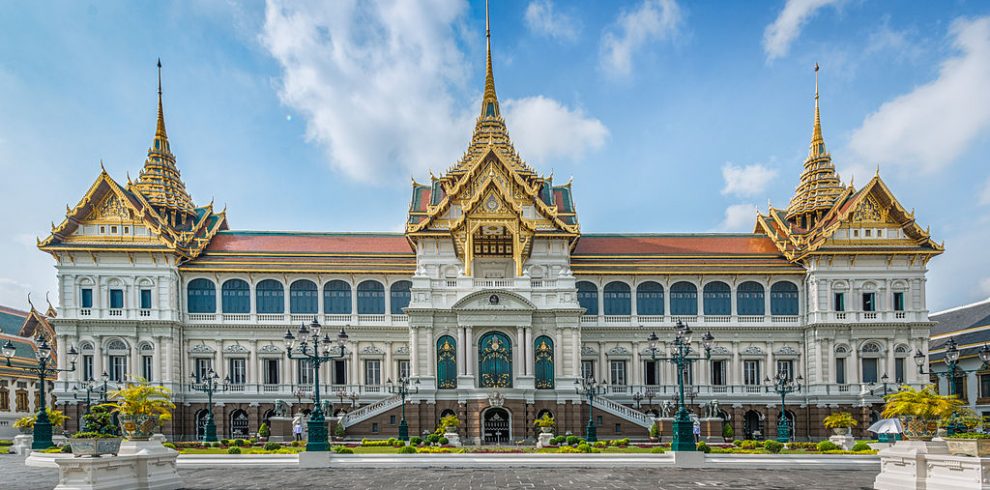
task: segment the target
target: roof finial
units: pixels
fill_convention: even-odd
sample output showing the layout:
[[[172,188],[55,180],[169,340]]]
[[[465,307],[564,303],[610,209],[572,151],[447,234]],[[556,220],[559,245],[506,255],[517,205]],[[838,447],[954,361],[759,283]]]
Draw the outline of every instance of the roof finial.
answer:
[[[164,144],[167,140],[167,135],[165,129],[162,98],[162,64],[159,57],[157,61],[158,75],[158,105],[157,122],[155,140],[159,139],[163,140],[163,150],[167,150],[167,148]]]
[[[814,69],[815,71],[815,109],[813,135],[811,145],[812,154],[820,154],[824,153],[824,142],[822,134],[819,99],[819,74],[820,66],[816,61]]]
[[[481,117],[496,117],[500,115],[499,106],[495,90],[492,61],[490,27],[489,0],[486,0],[486,42],[487,48],[485,88],[481,111]]]
[[[31,299],[31,292],[28,292],[27,295],[27,301],[30,307],[31,311],[33,311],[36,309],[35,308]]]

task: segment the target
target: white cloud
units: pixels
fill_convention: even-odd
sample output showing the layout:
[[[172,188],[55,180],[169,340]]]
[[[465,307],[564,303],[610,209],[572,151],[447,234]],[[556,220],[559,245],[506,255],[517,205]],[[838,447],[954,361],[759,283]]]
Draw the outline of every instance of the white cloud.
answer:
[[[532,32],[562,41],[572,42],[577,38],[580,26],[577,20],[568,15],[555,10],[552,0],[532,0],[526,9],[524,19],[527,26]]]
[[[554,157],[580,158],[585,152],[600,148],[608,138],[609,132],[605,125],[597,119],[586,116],[581,109],[569,109],[557,101],[541,96],[509,100],[504,104],[506,124],[510,128],[513,141],[520,153],[525,159],[538,163]]]
[[[936,171],[950,164],[976,139],[990,127],[990,90],[985,89],[990,82],[990,16],[973,20],[956,20],[950,29],[954,45],[960,55],[945,60],[941,65],[938,78],[909,92],[883,104],[878,110],[866,117],[862,124],[851,136],[849,148],[859,158],[870,165],[877,164],[906,167],[927,172]]]
[[[632,72],[632,59],[635,52],[651,41],[671,39],[677,34],[682,22],[682,15],[680,7],[675,0],[644,0],[636,9],[624,12],[618,18],[614,27],[603,35],[600,50],[600,61],[602,68],[612,75],[627,76]]]
[[[717,226],[717,231],[728,232],[751,232],[754,226],[758,209],[755,204],[742,203],[744,204],[734,204],[729,206],[725,209],[724,220]]]
[[[763,194],[768,185],[777,174],[777,170],[758,164],[740,166],[727,162],[722,168],[722,174],[725,184],[721,192],[724,195],[732,195],[744,197],[751,197]]]
[[[786,4],[774,22],[766,27],[764,32],[763,45],[768,61],[784,56],[788,53],[792,41],[797,38],[803,25],[819,10],[825,6],[837,4],[842,0],[787,0]]]

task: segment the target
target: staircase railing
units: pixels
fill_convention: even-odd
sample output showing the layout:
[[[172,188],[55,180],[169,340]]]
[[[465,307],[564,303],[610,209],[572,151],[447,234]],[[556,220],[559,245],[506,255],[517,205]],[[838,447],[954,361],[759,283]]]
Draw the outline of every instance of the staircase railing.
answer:
[[[380,400],[360,408],[354,410],[345,414],[341,417],[340,422],[345,428],[392,409],[402,404],[400,395],[394,395],[394,396]]]
[[[594,397],[593,406],[601,409],[607,412],[640,425],[645,428],[650,428],[654,423],[653,417],[606,398],[600,397]]]

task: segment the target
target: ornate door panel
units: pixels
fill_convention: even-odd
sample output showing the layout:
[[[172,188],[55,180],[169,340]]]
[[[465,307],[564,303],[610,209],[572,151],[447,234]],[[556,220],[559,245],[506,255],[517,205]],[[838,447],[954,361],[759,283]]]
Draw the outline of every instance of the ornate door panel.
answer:
[[[439,338],[437,342],[437,389],[456,389],[457,385],[456,346],[456,342],[454,338],[448,335]]]
[[[535,369],[535,387],[538,389],[554,389],[554,370],[553,347],[553,342],[551,338],[546,336],[540,336],[534,341]]]
[[[488,388],[501,387],[512,387],[512,356],[511,345],[508,336],[500,332],[494,331],[483,335],[479,342],[479,364],[480,386]]]
[[[498,444],[507,443],[510,439],[510,417],[508,412],[502,408],[490,408],[484,413],[483,422],[483,436],[484,442]]]

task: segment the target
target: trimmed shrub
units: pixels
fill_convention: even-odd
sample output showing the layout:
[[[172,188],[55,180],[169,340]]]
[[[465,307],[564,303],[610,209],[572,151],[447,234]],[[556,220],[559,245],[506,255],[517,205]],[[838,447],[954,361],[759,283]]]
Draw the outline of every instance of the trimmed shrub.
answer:
[[[233,441],[233,446],[237,447],[241,447],[245,446],[246,441],[245,441],[242,439],[237,439]]]
[[[449,442],[448,438],[444,437],[440,437],[437,442],[441,445],[448,445],[449,443]]]
[[[332,451],[338,454],[353,454],[354,452],[352,449],[344,446],[334,446]]]
[[[749,450],[756,449],[759,443],[758,441],[754,440],[745,440],[740,444],[740,448],[743,449],[747,449]]]
[[[423,440],[420,436],[414,436],[410,438],[409,445],[414,446],[418,446],[422,444]]]
[[[176,445],[170,442],[164,442],[163,445],[164,447],[175,450],[177,449]]]
[[[220,439],[219,443],[220,442],[223,446],[230,446],[232,442],[232,440],[230,439]]]
[[[578,444],[576,449],[580,452],[584,453],[588,453],[592,452],[591,450],[591,446],[585,442],[581,442],[583,443]]]
[[[665,453],[665,449],[662,447],[653,447],[650,452],[656,454],[660,454]]]
[[[437,434],[428,434],[425,439],[428,444],[435,444],[439,442],[441,436]]]
[[[405,446],[401,448],[400,448],[398,452],[400,454],[416,454],[417,452],[417,448],[412,446]]]
[[[855,443],[853,447],[850,449],[853,451],[864,451],[869,450],[871,449],[868,444],[868,443],[861,441]]]
[[[597,448],[604,448],[608,446],[608,443],[605,441],[598,441],[594,443],[594,447]]]
[[[734,440],[732,443],[734,446],[739,447],[742,445],[743,441],[739,440]]]
[[[711,448],[704,442],[699,442],[697,445],[697,450],[700,452],[706,453],[706,454],[711,452]]]
[[[584,441],[579,437],[574,435],[570,435],[572,436],[567,436],[565,440],[567,445],[573,446],[579,444]]]
[[[267,423],[263,422],[259,428],[258,433],[259,437],[266,438],[270,437],[270,429]]]
[[[213,444],[212,442],[212,447],[217,448],[223,447],[222,446],[221,442],[214,442]]]
[[[254,445],[258,442],[256,438],[250,438],[246,441],[249,446],[253,446]]]
[[[811,442],[789,442],[786,447],[791,450],[798,450],[817,451],[817,443]]]
[[[227,449],[227,454],[241,454],[242,452],[241,448],[236,446],[231,447]]]
[[[264,450],[268,451],[272,451],[276,450],[281,449],[281,445],[279,443],[273,442],[267,442],[263,447]]]
[[[839,450],[842,449],[838,445],[828,440],[823,440],[817,444],[817,450],[820,452]]]
[[[64,444],[66,445],[61,446],[60,451],[62,453],[71,453],[71,446],[68,444]]]
[[[784,444],[775,440],[766,440],[764,443],[764,448],[769,452],[775,454],[780,453],[783,448],[784,448]]]
[[[399,440],[394,440],[391,444],[391,446],[395,448],[399,448],[404,446],[406,445],[403,441]]]
[[[290,444],[291,447],[299,447],[302,445],[301,441],[292,441]]]

